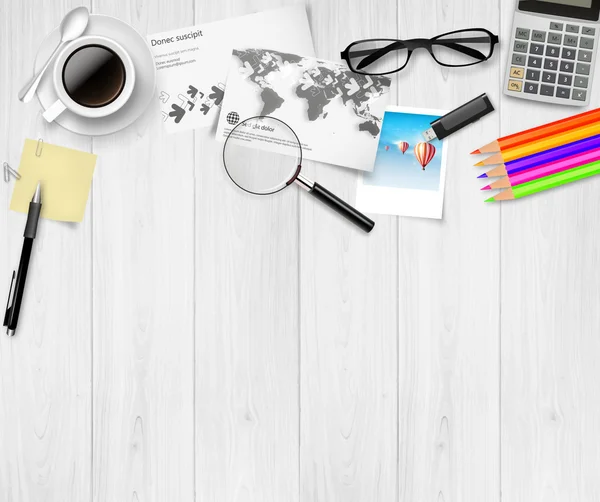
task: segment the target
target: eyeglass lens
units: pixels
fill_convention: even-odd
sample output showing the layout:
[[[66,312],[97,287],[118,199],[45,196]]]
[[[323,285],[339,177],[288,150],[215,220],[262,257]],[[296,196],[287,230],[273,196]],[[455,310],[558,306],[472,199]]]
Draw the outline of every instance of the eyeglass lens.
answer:
[[[437,62],[449,66],[465,66],[480,62],[488,58],[490,54],[492,45],[490,35],[485,32],[477,30],[449,34],[437,37],[431,41],[432,45],[432,53]]]
[[[353,71],[357,70],[365,73],[374,74],[382,74],[396,71],[401,68],[406,64],[408,57],[408,50],[406,46],[400,42],[392,40],[371,40],[359,42],[352,47],[349,53],[350,67]]]

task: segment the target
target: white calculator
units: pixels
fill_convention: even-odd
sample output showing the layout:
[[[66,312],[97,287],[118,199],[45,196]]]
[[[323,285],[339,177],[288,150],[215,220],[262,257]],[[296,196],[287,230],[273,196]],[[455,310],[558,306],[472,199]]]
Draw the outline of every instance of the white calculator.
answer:
[[[504,86],[504,93],[510,96],[544,102],[577,106],[584,106],[589,104],[592,87],[592,81],[597,55],[599,30],[600,0],[519,0],[514,16],[510,44],[509,56]]]

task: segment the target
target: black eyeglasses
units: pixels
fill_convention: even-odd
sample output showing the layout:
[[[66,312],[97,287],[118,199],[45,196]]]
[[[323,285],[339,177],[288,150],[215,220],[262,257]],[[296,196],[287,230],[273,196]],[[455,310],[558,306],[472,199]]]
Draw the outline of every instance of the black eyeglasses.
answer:
[[[431,39],[414,39],[406,40],[384,39],[370,39],[353,42],[341,53],[341,57],[346,61],[350,69],[356,73],[368,75],[384,75],[400,71],[407,65],[414,50],[421,48],[427,49],[435,61],[442,66],[453,67],[461,67],[474,65],[487,60],[492,56],[495,44],[499,41],[498,36],[485,29],[467,29],[454,31],[437,36]]]

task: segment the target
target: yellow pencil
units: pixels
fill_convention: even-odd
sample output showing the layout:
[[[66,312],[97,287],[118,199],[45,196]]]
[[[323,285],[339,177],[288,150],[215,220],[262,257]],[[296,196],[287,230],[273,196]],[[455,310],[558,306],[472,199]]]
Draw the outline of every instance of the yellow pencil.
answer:
[[[595,135],[600,134],[600,122],[596,122],[575,129],[550,136],[540,140],[516,147],[494,155],[474,165],[481,166],[504,163],[530,155],[589,137]]]

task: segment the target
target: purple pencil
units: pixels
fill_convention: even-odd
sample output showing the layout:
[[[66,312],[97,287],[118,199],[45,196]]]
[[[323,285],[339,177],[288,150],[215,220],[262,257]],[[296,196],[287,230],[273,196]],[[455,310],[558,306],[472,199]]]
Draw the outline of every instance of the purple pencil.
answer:
[[[557,147],[499,165],[493,169],[479,176],[478,178],[498,177],[517,173],[524,170],[534,168],[541,165],[585,152],[600,147],[600,135],[596,135],[578,141]]]

